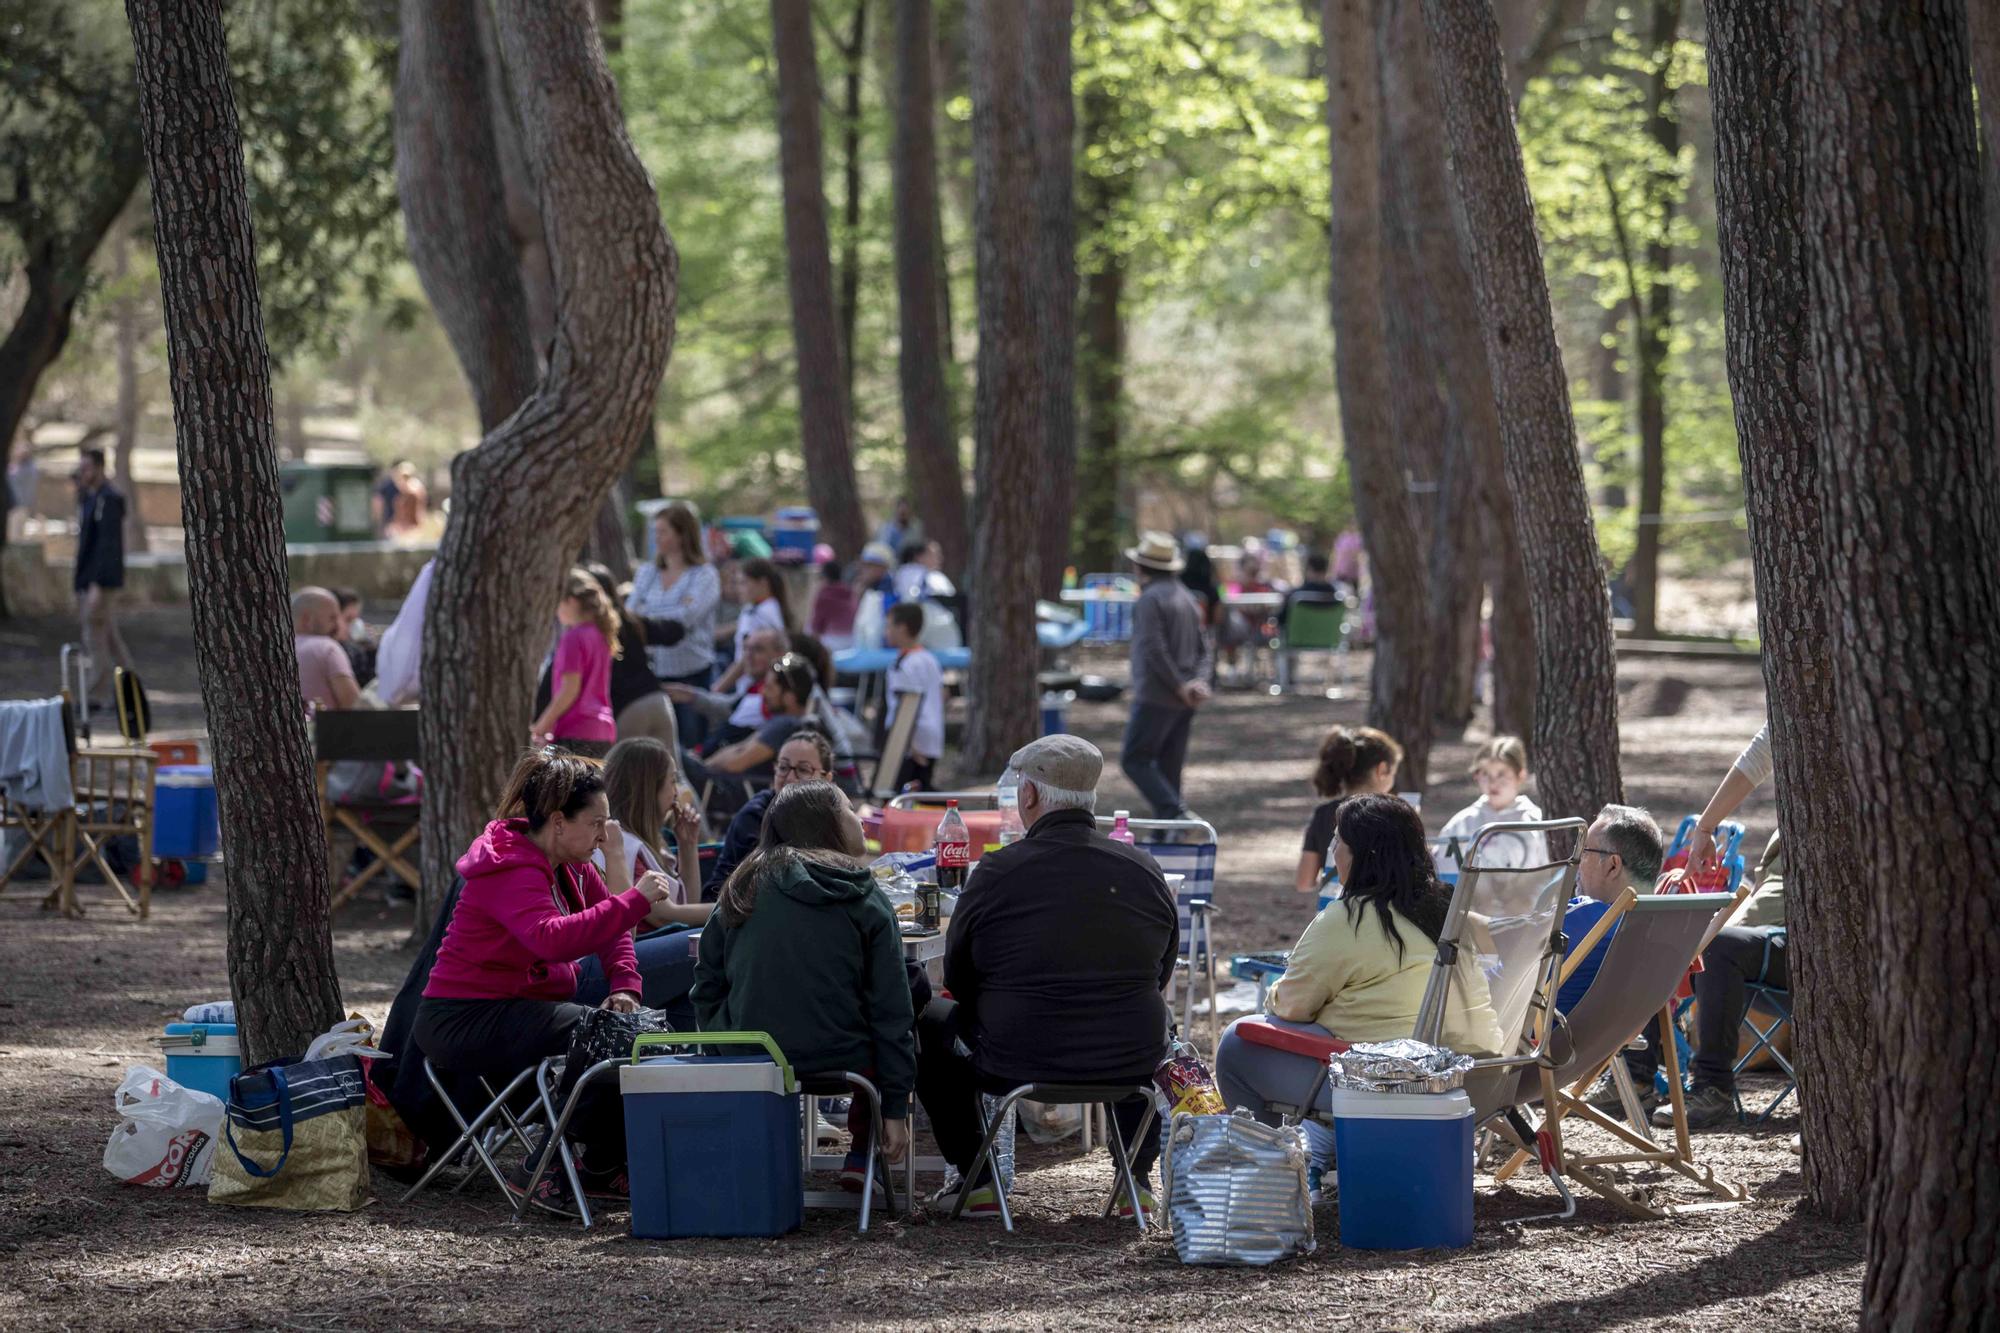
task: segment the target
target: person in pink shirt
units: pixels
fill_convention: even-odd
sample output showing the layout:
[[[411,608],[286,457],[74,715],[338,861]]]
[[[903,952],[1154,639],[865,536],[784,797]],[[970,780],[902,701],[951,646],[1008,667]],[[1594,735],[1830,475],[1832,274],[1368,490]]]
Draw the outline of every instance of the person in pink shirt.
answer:
[[[569,572],[558,607],[558,618],[563,627],[551,670],[551,701],[530,726],[530,744],[553,742],[572,753],[602,759],[616,739],[615,715],[611,704],[611,664],[619,652],[620,614],[588,572],[579,568]]]
[[[611,895],[590,857],[605,846],[622,857],[623,831],[610,819],[602,767],[595,761],[544,748],[518,763],[494,819],[456,864],[464,883],[428,978],[414,1026],[414,1041],[437,1069],[461,1076],[483,1076],[496,1086],[543,1058],[568,1052],[572,1031],[590,1010],[576,1002],[579,958],[595,955],[611,988],[602,1008],[625,1013],[638,1009],[641,988],[631,933],[672,890],[665,875],[649,871],[629,890]],[[618,1095],[615,1088],[580,1105],[570,1125],[583,1149],[580,1171],[586,1193],[614,1196],[624,1193],[624,1134]],[[537,1187],[537,1204],[562,1209],[567,1186],[551,1171]],[[532,1156],[510,1175],[510,1188],[523,1191],[536,1163]]]

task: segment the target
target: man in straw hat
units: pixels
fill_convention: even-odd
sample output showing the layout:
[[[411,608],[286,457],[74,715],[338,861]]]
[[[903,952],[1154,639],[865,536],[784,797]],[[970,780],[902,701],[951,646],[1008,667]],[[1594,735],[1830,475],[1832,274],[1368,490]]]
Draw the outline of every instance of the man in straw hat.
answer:
[[[1133,610],[1130,666],[1133,700],[1121,754],[1121,768],[1149,803],[1156,819],[1184,818],[1187,811],[1181,795],[1182,775],[1194,711],[1207,699],[1210,647],[1202,630],[1200,609],[1176,576],[1184,564],[1178,543],[1166,534],[1149,530],[1125,555],[1136,568],[1143,589]]]

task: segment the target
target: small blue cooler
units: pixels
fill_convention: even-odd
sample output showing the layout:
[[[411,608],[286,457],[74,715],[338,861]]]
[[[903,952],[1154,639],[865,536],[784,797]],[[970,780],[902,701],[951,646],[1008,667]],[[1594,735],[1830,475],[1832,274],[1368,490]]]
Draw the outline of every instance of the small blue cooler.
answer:
[[[242,1070],[236,1024],[172,1022],[166,1025],[166,1035],[161,1042],[168,1077],[185,1087],[211,1094],[228,1103],[230,1080]]]
[[[818,538],[820,523],[815,510],[809,507],[782,507],[776,511],[771,536],[774,558],[782,563],[809,563]]]
[[[210,765],[164,766],[158,769],[155,786],[154,855],[162,858],[190,859],[214,857],[219,849],[218,805],[212,770]]]
[[[1062,734],[1067,730],[1067,708],[1075,699],[1075,691],[1047,691],[1042,694],[1040,704],[1043,736]]]
[[[1331,1092],[1337,1167],[1341,1245],[1352,1248],[1394,1250],[1471,1245],[1473,1229],[1473,1107],[1463,1090],[1416,1094],[1369,1092],[1335,1087]]]
[[[768,1034],[759,1033],[642,1034],[634,1044],[633,1061],[619,1069],[627,1143],[632,1236],[646,1238],[774,1236],[798,1229],[802,1222],[803,1198],[800,1098],[791,1068]],[[760,1045],[767,1054],[714,1057],[693,1052],[642,1059],[643,1051],[665,1047],[699,1047],[738,1044]]]

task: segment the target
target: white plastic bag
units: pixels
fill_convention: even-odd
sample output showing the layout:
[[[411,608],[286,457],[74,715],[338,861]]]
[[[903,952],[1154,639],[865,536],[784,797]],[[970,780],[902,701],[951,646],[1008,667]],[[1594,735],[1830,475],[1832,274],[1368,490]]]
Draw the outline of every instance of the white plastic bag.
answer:
[[[223,1102],[210,1094],[185,1087],[150,1067],[134,1066],[127,1071],[116,1092],[114,1105],[122,1118],[110,1137],[104,1156],[105,1168],[125,1183],[159,1188],[206,1187],[212,1172],[216,1139],[221,1135],[225,1110]]]
[[[374,1028],[368,1020],[357,1015],[335,1025],[310,1043],[303,1058],[307,1061],[327,1059],[342,1055],[351,1055],[364,1059],[390,1058],[374,1046]]]

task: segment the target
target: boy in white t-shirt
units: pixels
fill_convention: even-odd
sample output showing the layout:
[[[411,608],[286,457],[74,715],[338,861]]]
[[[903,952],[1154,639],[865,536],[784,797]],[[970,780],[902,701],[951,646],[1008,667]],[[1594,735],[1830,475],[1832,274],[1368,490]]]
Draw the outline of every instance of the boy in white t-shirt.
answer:
[[[1541,809],[1521,792],[1529,777],[1526,749],[1519,737],[1494,736],[1480,748],[1470,771],[1482,790],[1482,799],[1455,814],[1441,832],[1440,839],[1458,841],[1455,855],[1448,840],[1433,852],[1438,873],[1455,873],[1462,868],[1459,858],[1470,855],[1472,841],[1483,828],[1496,823],[1541,821]],[[1479,865],[1501,869],[1546,865],[1548,858],[1546,839],[1541,833],[1506,833],[1489,838],[1480,849]]]
[[[945,725],[941,667],[936,657],[920,643],[926,617],[922,604],[904,601],[889,608],[885,618],[884,641],[899,654],[887,674],[889,725],[893,726],[905,692],[917,693],[917,714],[908,752],[895,782],[898,790],[934,790],[934,766],[944,747]]]

